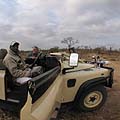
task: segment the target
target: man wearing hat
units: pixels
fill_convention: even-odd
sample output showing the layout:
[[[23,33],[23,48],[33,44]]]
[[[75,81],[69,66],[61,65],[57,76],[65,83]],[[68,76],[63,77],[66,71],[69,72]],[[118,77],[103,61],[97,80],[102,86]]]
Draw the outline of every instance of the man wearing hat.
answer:
[[[16,42],[12,42],[9,48],[9,51],[5,57],[3,61],[3,63],[8,70],[12,76],[12,80],[16,82],[21,83],[22,80],[22,84],[23,83],[29,80],[31,76],[31,70],[27,68],[26,69],[26,65],[25,63],[22,59],[19,54],[19,43],[15,41]]]

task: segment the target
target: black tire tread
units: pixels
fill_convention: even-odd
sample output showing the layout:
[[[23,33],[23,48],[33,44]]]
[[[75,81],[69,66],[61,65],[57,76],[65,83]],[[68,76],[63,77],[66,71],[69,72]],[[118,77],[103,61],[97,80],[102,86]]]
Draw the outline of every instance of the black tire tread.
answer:
[[[79,111],[87,112],[91,112],[96,110],[102,107],[105,102],[107,98],[107,92],[105,87],[101,85],[97,86],[95,86],[92,88],[87,90],[83,93],[80,95],[79,96],[76,102],[77,102],[76,106]],[[103,97],[103,98],[100,104],[97,106],[93,108],[88,108],[85,106],[84,105],[84,100],[85,96],[89,94],[90,92],[94,92],[92,91],[98,91],[102,93]]]

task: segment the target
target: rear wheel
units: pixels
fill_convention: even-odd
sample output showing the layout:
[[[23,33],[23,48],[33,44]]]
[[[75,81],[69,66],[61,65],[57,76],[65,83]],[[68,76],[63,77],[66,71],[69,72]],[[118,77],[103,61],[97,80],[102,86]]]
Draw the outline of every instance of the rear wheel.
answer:
[[[79,96],[77,100],[77,108],[81,111],[88,112],[96,110],[103,106],[104,102],[105,103],[107,96],[107,92],[105,87],[103,86],[98,86],[91,88],[87,90],[83,93],[80,95]]]

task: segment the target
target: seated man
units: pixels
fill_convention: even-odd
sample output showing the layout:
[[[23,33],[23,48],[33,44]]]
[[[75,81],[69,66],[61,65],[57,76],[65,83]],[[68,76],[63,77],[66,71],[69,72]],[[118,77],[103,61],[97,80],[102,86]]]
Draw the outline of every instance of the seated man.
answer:
[[[31,53],[28,55],[28,59],[29,58],[35,59],[39,54],[39,48],[36,46],[34,46]]]
[[[12,76],[12,78],[13,82],[24,83],[31,79],[31,69],[27,68],[26,66],[27,66],[22,59],[19,54],[19,43],[17,42],[12,42],[9,48],[9,51],[5,57],[3,61],[3,63],[8,70]]]
[[[27,77],[28,80],[28,78],[31,79],[28,77],[31,77],[31,71],[28,67],[27,69],[27,66],[22,59],[19,54],[19,43],[17,42],[12,42],[10,46],[9,51],[5,57],[3,61],[4,64],[8,70],[11,74],[13,78],[12,78],[14,82],[18,79],[17,78]]]
[[[43,61],[41,61],[41,58],[44,57],[41,51],[38,50],[40,49],[36,46],[34,46],[32,50],[32,52],[30,52],[25,60],[25,63],[30,65],[30,66],[34,65],[35,66],[39,66],[40,71],[38,72],[42,73],[43,71],[42,65]],[[32,71],[36,70],[39,69],[34,67]]]

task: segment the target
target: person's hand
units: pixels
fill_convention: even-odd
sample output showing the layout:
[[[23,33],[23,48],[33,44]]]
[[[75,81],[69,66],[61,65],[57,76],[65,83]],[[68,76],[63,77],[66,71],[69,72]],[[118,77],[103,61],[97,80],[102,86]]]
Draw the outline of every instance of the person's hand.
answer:
[[[30,66],[29,64],[25,64],[24,68],[26,69],[31,67]]]
[[[26,69],[25,77],[31,77],[32,75],[30,67],[27,71]]]

